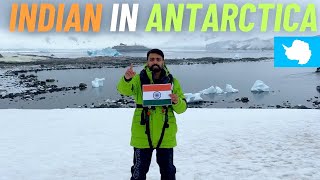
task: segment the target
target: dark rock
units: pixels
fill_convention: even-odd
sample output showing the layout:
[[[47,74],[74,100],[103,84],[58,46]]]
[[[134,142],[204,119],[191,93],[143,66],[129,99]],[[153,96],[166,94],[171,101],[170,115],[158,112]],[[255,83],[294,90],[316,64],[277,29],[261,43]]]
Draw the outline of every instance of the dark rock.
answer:
[[[284,107],[280,105],[276,105],[276,108],[280,109],[278,108],[284,108]]]
[[[108,107],[111,108],[121,108],[121,106],[119,105],[112,104]]]
[[[20,75],[19,76],[20,79],[25,79],[26,75],[25,77],[25,74],[22,74]]]
[[[58,86],[56,85],[51,85],[50,87],[54,89],[57,89]]]
[[[297,106],[293,106],[292,109],[311,109],[303,105],[295,105]]]
[[[242,97],[241,100],[244,104],[245,103],[249,102],[249,101],[248,97]]]
[[[46,84],[46,82],[44,81],[40,81],[40,85],[43,86],[47,85]]]
[[[55,92],[55,89],[50,88],[47,90],[51,93]]]
[[[0,53],[0,58],[4,58],[3,57]]]
[[[12,99],[16,97],[15,94],[11,93],[10,92],[7,96],[7,97]]]
[[[34,78],[38,77],[37,76],[33,74],[31,74],[27,77]]]
[[[318,105],[320,104],[320,101],[316,100],[317,101],[313,101],[313,104]]]
[[[46,82],[55,82],[55,79],[46,79]]]
[[[82,90],[86,89],[87,88],[87,84],[83,83],[80,83],[79,85],[79,89]]]

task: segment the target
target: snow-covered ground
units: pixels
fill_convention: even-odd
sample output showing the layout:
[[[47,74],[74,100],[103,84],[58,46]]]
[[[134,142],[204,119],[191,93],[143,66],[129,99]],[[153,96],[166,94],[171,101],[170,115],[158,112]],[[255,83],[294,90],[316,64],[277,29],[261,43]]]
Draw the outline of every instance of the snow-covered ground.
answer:
[[[37,57],[22,55],[17,54],[19,53],[13,52],[0,52],[0,53],[3,57],[4,58],[0,58],[0,61],[7,62],[30,62],[40,60],[45,60],[48,58],[42,57]]]
[[[178,145],[175,149],[175,162],[178,180],[245,179],[259,180],[264,179],[311,179],[320,180],[320,110],[291,110],[285,109],[277,110],[239,109],[188,109],[186,113],[176,116],[179,128],[178,135]],[[129,179],[132,162],[133,149],[129,146],[131,118],[134,109],[62,109],[58,110],[0,110],[0,180],[74,180],[120,180]],[[159,180],[159,172],[155,159],[155,152],[147,180]]]

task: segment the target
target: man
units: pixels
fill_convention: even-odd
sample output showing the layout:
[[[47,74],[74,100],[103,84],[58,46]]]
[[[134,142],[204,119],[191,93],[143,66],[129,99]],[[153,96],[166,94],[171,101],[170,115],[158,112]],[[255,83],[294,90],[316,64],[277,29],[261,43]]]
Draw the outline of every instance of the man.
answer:
[[[161,180],[175,180],[176,169],[173,163],[173,149],[176,145],[176,138],[177,128],[176,119],[173,111],[179,114],[185,112],[187,108],[187,104],[180,85],[177,79],[173,78],[164,63],[164,55],[162,51],[158,49],[152,49],[147,54],[147,62],[143,70],[138,74],[135,73],[132,65],[127,70],[119,82],[117,88],[120,93],[127,96],[133,96],[135,100],[137,109],[136,107],[132,121],[131,136],[131,144],[134,148],[133,166],[131,168],[132,175],[131,180],[145,180],[151,161],[153,150],[156,149],[157,162],[160,168]],[[166,106],[142,107],[143,99],[142,85],[147,84],[167,84],[171,83],[173,88],[171,96],[172,105]]]

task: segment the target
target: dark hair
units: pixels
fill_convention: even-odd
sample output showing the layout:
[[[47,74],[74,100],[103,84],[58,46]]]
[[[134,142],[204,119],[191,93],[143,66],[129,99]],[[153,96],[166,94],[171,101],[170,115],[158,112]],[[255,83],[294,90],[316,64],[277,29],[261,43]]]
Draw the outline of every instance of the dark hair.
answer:
[[[164,60],[164,53],[159,49],[152,49],[148,51],[147,56],[147,60],[149,56],[152,52],[153,53],[160,55]]]

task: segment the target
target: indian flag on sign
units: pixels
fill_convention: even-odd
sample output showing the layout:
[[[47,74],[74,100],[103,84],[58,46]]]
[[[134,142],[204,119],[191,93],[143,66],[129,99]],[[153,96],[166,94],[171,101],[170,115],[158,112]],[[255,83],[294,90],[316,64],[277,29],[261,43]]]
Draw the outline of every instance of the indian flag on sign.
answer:
[[[171,99],[169,95],[172,94],[171,89],[171,84],[151,84],[149,85],[143,85],[143,106],[156,106],[171,105],[172,103]]]

